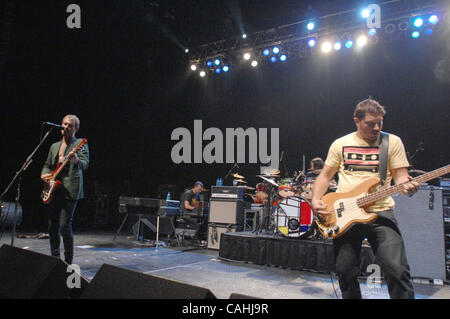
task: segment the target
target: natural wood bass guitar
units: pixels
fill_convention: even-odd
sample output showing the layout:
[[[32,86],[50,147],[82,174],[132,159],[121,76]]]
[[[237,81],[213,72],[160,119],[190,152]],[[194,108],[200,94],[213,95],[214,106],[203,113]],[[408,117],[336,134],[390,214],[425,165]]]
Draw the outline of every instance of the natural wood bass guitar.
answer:
[[[332,213],[326,216],[322,216],[316,219],[320,232],[325,236],[329,238],[337,238],[343,234],[355,224],[372,222],[377,218],[377,214],[368,212],[365,210],[371,206],[377,201],[397,193],[401,191],[404,183],[388,187],[375,191],[376,187],[380,184],[380,178],[371,178],[356,186],[353,190],[343,193],[328,193],[321,199],[327,206],[327,211]],[[412,180],[419,183],[419,184],[450,173],[450,164],[443,167],[416,177]]]
[[[70,151],[67,155],[65,159],[62,163],[59,163],[54,171],[50,173],[51,177],[48,182],[44,182],[44,188],[41,195],[42,200],[44,204],[49,204],[53,200],[55,192],[62,184],[62,182],[56,179],[59,174],[69,161],[69,156],[79,151],[84,145],[87,141],[87,139],[83,139],[78,145],[77,147]]]

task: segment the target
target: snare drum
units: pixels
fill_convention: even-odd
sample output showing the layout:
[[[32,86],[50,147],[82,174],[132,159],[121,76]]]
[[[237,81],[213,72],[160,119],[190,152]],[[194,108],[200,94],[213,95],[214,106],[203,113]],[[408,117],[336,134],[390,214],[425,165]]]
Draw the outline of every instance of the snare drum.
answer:
[[[311,227],[313,223],[314,215],[310,204],[306,201],[297,197],[289,197],[281,200],[278,204],[275,215],[275,222],[278,226],[278,230],[286,237],[297,237],[299,238],[307,236],[312,231]]]

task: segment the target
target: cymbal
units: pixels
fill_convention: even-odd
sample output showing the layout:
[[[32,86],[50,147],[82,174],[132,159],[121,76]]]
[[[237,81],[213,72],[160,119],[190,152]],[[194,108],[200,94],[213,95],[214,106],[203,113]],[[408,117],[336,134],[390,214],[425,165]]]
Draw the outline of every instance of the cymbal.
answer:
[[[256,189],[253,187],[247,186],[243,186],[245,190],[251,190],[252,191]]]
[[[233,182],[242,183],[248,183],[246,181],[239,179],[237,180],[233,180]]]
[[[259,177],[264,180],[275,186],[279,187],[279,186],[276,182],[271,179],[266,176],[268,175],[257,175],[255,176]]]
[[[240,179],[244,179],[245,177],[240,175],[236,173],[231,175],[234,177]]]

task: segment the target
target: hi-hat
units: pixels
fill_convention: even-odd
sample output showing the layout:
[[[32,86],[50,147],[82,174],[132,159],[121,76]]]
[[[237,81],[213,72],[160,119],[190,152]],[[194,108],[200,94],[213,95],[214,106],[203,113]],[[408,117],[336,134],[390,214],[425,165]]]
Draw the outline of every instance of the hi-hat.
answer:
[[[240,175],[236,173],[232,175],[234,177],[240,179],[244,179],[245,177]]]

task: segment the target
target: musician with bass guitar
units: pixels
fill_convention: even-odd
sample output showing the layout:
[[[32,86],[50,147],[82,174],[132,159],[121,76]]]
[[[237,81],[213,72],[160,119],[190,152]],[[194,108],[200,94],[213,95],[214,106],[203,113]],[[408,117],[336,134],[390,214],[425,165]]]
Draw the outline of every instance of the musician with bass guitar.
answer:
[[[367,238],[386,279],[391,298],[414,298],[414,292],[402,237],[394,215],[395,204],[391,196],[386,196],[365,206],[357,200],[360,195],[357,190],[358,185],[372,183],[380,178],[385,188],[389,187],[393,178],[396,185],[401,185],[399,192],[411,195],[417,191],[419,184],[408,175],[407,169],[409,165],[401,138],[394,135],[381,132],[385,109],[376,101],[370,98],[360,102],[356,107],[353,118],[357,131],[335,140],[331,146],[323,169],[313,185],[312,206],[320,221],[319,228],[327,236],[333,238],[337,273],[343,298],[361,298],[358,276],[360,272],[360,256],[362,241]],[[337,171],[339,175],[338,191],[324,196],[329,186],[330,180]],[[368,215],[367,220],[350,220],[352,214]],[[332,206],[326,197],[337,198],[346,192],[347,198],[336,200]],[[323,225],[336,225],[327,228]]]
[[[41,179],[45,184],[42,196],[43,201],[48,209],[49,217],[49,230],[51,255],[60,258],[60,235],[63,239],[65,260],[68,264],[72,264],[73,258],[73,243],[72,220],[78,201],[84,197],[83,186],[83,170],[87,170],[89,163],[89,151],[86,139],[80,139],[75,136],[79,129],[80,125],[80,121],[76,115],[66,115],[62,121],[61,128],[62,140],[51,145],[46,161],[41,172]]]

